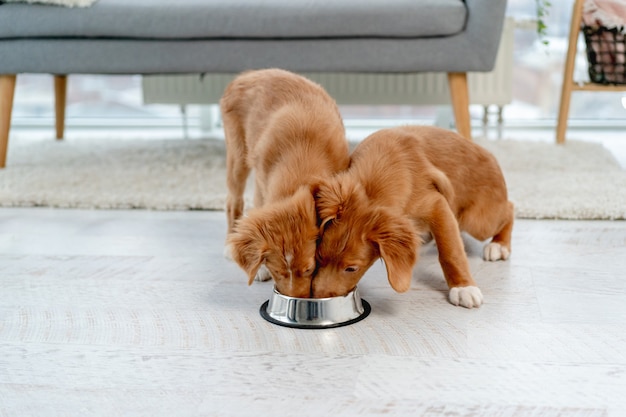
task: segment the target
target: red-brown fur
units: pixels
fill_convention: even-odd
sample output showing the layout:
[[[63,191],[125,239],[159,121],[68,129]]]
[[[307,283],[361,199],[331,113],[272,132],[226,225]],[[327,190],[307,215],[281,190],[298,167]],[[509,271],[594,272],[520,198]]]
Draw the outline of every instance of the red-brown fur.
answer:
[[[261,281],[273,277],[277,291],[283,294],[296,297],[310,297],[311,281],[315,268],[316,245],[319,235],[319,227],[313,194],[320,179],[347,168],[349,161],[349,150],[344,127],[337,105],[322,87],[298,75],[277,68],[243,73],[228,85],[220,102],[225,133],[227,156],[227,184],[228,192],[226,206],[228,226],[226,253],[236,261],[248,275],[250,285],[256,276]],[[253,169],[255,178],[254,208],[244,217],[244,192],[247,178]]]
[[[484,255],[487,260],[507,259],[510,253],[510,242],[514,216],[512,203],[508,201],[506,184],[496,159],[482,147],[448,130],[426,126],[404,126],[379,131],[369,136],[356,147],[352,155],[350,169],[321,184],[317,194],[317,206],[324,230],[318,249],[318,271],[313,281],[313,296],[317,298],[342,295],[352,290],[372,263],[379,258],[384,259],[390,284],[398,292],[407,291],[410,287],[413,267],[417,261],[422,237],[432,235],[437,245],[440,263],[450,290],[450,302],[470,308],[481,306],[482,295],[471,275],[461,236],[461,230],[480,240],[493,239],[485,246]]]

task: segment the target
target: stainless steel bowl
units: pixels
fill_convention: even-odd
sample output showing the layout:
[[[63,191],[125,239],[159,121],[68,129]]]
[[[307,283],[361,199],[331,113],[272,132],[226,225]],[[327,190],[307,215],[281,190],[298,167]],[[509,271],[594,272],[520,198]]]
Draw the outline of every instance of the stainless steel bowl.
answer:
[[[268,321],[275,324],[288,327],[308,329],[317,329],[338,327],[356,323],[369,315],[371,308],[367,302],[361,299],[357,287],[353,291],[344,296],[317,299],[311,298],[298,298],[282,295],[275,288],[270,299],[263,304],[260,309],[261,316]]]

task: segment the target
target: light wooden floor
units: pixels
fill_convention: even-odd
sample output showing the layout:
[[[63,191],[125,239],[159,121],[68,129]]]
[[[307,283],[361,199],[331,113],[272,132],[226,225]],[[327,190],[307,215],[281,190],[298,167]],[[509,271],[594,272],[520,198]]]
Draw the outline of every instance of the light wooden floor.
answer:
[[[355,325],[331,330],[301,330],[284,328],[264,322],[257,310],[270,295],[271,283],[256,283],[248,288],[243,272],[222,258],[225,218],[222,212],[91,211],[42,209],[0,209],[0,416],[501,416],[625,416],[626,404],[626,222],[518,221],[514,230],[513,255],[509,262],[485,263],[480,258],[480,243],[466,239],[472,269],[486,299],[481,309],[469,310],[447,304],[445,286],[433,246],[425,247],[409,293],[395,294],[388,285],[382,264],[369,271],[360,285],[362,296],[372,305],[372,315]]]

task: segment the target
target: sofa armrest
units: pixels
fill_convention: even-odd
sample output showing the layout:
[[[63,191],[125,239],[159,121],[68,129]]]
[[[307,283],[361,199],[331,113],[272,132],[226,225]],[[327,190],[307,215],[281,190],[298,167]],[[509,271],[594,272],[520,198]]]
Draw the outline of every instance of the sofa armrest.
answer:
[[[466,24],[466,30],[462,35],[466,38],[463,43],[473,51],[475,55],[474,58],[476,62],[469,66],[478,71],[490,71],[494,67],[503,27],[507,1],[503,0],[464,0],[468,9],[468,20]]]

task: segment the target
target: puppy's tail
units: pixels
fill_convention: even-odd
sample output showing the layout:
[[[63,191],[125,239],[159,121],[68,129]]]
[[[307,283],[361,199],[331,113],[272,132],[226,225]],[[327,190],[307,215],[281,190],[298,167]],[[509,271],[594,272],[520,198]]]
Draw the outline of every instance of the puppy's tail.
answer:
[[[454,206],[455,196],[454,188],[445,173],[438,169],[432,166],[429,173],[431,177],[432,185],[436,191],[443,195],[446,200],[447,200],[449,205]]]

